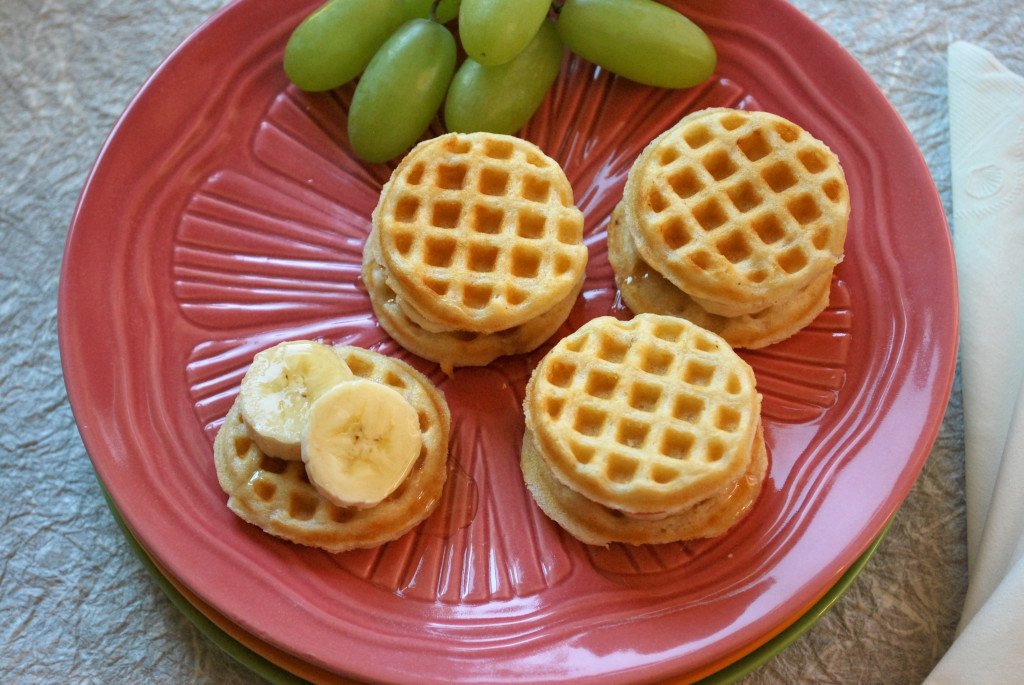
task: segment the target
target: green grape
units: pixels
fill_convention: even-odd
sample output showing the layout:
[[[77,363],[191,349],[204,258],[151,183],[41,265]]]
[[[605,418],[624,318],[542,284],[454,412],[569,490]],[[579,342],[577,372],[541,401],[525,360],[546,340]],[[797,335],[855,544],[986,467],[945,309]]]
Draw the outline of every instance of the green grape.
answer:
[[[513,134],[521,128],[537,109],[559,72],[563,55],[563,48],[553,22],[545,20],[532,41],[510,62],[495,66],[484,66],[471,59],[466,59],[455,74],[445,102],[444,117],[448,131],[466,132],[485,131],[494,133]]]
[[[284,56],[284,69],[289,79],[299,88],[309,91],[322,91],[339,87],[359,75],[379,48],[404,20],[402,0],[330,0],[312,13],[293,31],[286,46]]]
[[[680,88],[693,86],[706,80],[714,70],[717,60],[715,49],[708,37],[700,28],[681,14],[653,0],[566,0],[559,15],[557,27],[561,39],[570,50],[607,70],[644,84],[669,88]]]
[[[431,8],[435,0],[402,0],[405,7],[405,16],[407,19],[416,18],[429,18]],[[441,23],[446,23],[452,20],[458,16],[460,7],[460,0],[440,0],[435,11],[435,20]]]
[[[438,111],[454,72],[456,57],[456,44],[452,35],[442,24],[418,18],[407,21],[384,43],[369,63],[354,92],[348,115],[348,133],[351,146],[359,157],[370,162],[382,162],[398,156],[414,144],[426,130]]]
[[[506,63],[515,57],[533,38],[549,11],[551,0],[463,0],[459,14],[459,32],[462,44],[468,56],[483,65],[496,65]]]

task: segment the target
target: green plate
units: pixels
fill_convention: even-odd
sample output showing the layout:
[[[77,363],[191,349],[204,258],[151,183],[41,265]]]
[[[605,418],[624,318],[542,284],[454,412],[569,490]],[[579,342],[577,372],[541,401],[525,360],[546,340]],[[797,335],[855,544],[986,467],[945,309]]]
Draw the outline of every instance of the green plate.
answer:
[[[222,630],[185,599],[154,565],[128,528],[108,494],[101,484],[109,509],[136,555],[171,602],[214,644],[244,667],[275,685],[294,685],[308,682],[279,667],[243,645]],[[826,613],[845,592],[875,552],[888,531],[888,525],[829,591],[810,609],[791,625],[756,650],[719,671],[699,681],[697,685],[728,685],[736,682],[766,663],[809,629]]]
[[[886,535],[891,525],[891,519],[880,534],[828,592],[802,616],[780,633],[760,647],[749,654],[717,672],[699,681],[695,685],[731,685],[763,665],[783,650],[813,626],[835,603],[845,592],[873,555]]]
[[[243,645],[222,630],[189,602],[184,597],[159,571],[139,544],[123,520],[116,507],[101,484],[109,508],[131,548],[160,588],[176,608],[184,614],[199,630],[205,636],[224,652],[255,674],[276,685],[301,685],[308,682],[288,672]]]

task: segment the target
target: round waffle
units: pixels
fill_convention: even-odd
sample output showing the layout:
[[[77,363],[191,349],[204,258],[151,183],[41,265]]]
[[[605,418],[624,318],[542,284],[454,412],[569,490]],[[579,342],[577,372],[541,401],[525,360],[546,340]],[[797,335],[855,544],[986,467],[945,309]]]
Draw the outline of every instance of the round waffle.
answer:
[[[610,317],[595,318],[556,344],[540,362],[528,383],[524,405],[527,426],[532,431],[548,467],[560,482],[599,504],[634,514],[666,514],[685,510],[736,479],[748,468],[761,405],[752,370],[720,337],[683,319],[643,313],[626,323]]]
[[[338,507],[323,498],[309,481],[302,461],[286,461],[265,455],[256,447],[242,418],[236,400],[217,435],[214,446],[215,465],[220,485],[228,495],[228,506],[236,515],[269,533],[293,542],[337,552],[353,549],[374,547],[399,537],[427,518],[439,502],[446,476],[450,414],[442,394],[423,376],[403,362],[367,350],[338,346],[338,351],[355,376],[372,380],[394,388],[418,411],[422,433],[422,450],[407,479],[379,505],[365,509]]]
[[[395,341],[411,352],[441,365],[443,371],[451,376],[454,367],[487,365],[498,357],[533,351],[554,334],[568,316],[582,287],[582,282],[564,299],[547,312],[519,326],[490,334],[454,331],[434,332],[427,330],[411,317],[399,298],[387,283],[387,271],[379,262],[375,231],[368,238],[363,255],[363,276],[374,312],[380,324]]]
[[[643,260],[638,254],[632,235],[632,228],[624,224],[621,207],[617,207],[611,217],[607,231],[608,258],[615,273],[615,280],[625,304],[635,313],[655,313],[681,317],[721,336],[734,348],[760,348],[788,338],[809,324],[828,305],[832,272],[826,272],[789,298],[753,314],[725,317],[708,312]]]
[[[760,492],[767,468],[767,453],[759,424],[748,469],[734,482],[687,510],[659,519],[647,520],[631,517],[618,510],[605,507],[588,499],[559,482],[547,467],[532,435],[527,430],[522,447],[521,466],[527,486],[541,510],[550,518],[576,538],[587,544],[602,545],[617,542],[640,545],[715,537],[729,530],[750,511]]]
[[[573,203],[572,189],[561,168],[533,144],[515,137],[487,133],[451,134],[421,142],[402,160],[383,189],[373,216],[373,228],[379,232],[381,262],[388,271],[390,287],[436,331],[455,330],[489,333],[514,327],[549,311],[568,296],[582,280],[588,253],[582,242],[583,216]]]
[[[731,317],[756,312],[788,298],[831,269],[842,259],[850,207],[849,190],[838,160],[827,146],[793,123],[771,113],[715,108],[691,113],[648,145],[631,169],[624,192],[624,221],[636,228],[636,246],[642,258],[709,312]]]

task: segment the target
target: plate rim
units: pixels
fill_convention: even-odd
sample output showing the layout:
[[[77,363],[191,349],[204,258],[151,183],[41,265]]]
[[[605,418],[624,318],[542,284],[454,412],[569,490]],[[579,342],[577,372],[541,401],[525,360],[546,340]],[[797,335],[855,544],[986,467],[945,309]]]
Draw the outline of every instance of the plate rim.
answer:
[[[184,595],[156,564],[123,519],[102,482],[96,479],[111,515],[132,552],[170,602],[210,641],[239,664],[275,685],[295,685],[307,681],[261,654],[255,648],[245,645],[224,630]],[[721,669],[696,681],[693,685],[730,685],[764,666],[817,624],[849,590],[874,556],[892,528],[894,520],[890,520],[880,534],[861,555],[808,611],[763,644],[732,661]]]

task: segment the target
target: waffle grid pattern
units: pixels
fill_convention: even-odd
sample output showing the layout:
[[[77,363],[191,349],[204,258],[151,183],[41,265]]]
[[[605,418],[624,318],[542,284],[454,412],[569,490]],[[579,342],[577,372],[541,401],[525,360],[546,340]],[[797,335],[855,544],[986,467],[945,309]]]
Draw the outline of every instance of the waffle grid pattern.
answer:
[[[263,454],[253,443],[236,401],[216,438],[214,453],[220,485],[229,496],[228,506],[239,516],[269,533],[296,543],[318,547],[335,552],[376,546],[400,536],[424,520],[438,503],[445,479],[450,416],[444,400],[425,378],[400,361],[358,348],[338,347],[340,354],[356,376],[384,384],[397,390],[417,410],[423,435],[421,453],[406,480],[379,505],[366,509],[339,507],[323,498],[309,481],[301,461],[287,461]]]
[[[685,508],[742,472],[747,466],[760,407],[752,372],[722,339],[682,319],[641,314],[628,323],[605,317],[592,321],[554,347],[538,367],[528,389],[527,416],[553,472],[568,485],[598,503],[636,513],[658,513]]]
[[[690,115],[660,137],[645,152],[644,174],[634,192],[642,240],[637,242],[646,260],[694,297],[714,300],[725,282],[742,297],[782,288],[792,292],[841,260],[849,207],[849,196],[845,178],[836,156],[822,143],[791,122],[768,113],[715,108]]]
[[[421,313],[450,328],[488,332],[517,325],[550,309],[580,282],[588,253],[582,243],[583,214],[573,205],[572,189],[560,167],[531,143],[505,136],[451,134],[426,142],[407,156],[386,187],[373,221],[380,234],[383,261],[393,278],[396,291]]]
[[[379,261],[379,253],[375,234],[368,239],[363,259],[363,276],[374,312],[380,324],[395,341],[414,354],[440,364],[443,371],[450,375],[456,366],[484,366],[504,355],[520,354],[532,351],[553,335],[566,319],[582,287],[582,282],[564,299],[547,312],[518,326],[491,333],[477,333],[462,331],[446,331],[436,332],[425,329],[409,315],[409,310],[402,306],[402,301],[387,283],[387,273]]]
[[[759,425],[748,469],[736,480],[689,508],[662,518],[637,518],[592,501],[559,482],[545,465],[533,436],[528,431],[524,436],[521,458],[521,465],[527,485],[536,502],[546,514],[578,539],[588,544],[601,545],[617,542],[639,545],[714,537],[725,533],[749,512],[760,492],[767,467],[767,455],[762,433]]]
[[[623,301],[633,313],[657,313],[684,318],[720,336],[734,348],[761,348],[789,337],[807,325],[828,305],[833,272],[827,271],[787,298],[754,313],[728,317],[710,313],[639,257],[634,240],[635,229],[624,225],[624,212],[620,203],[613,213],[608,225],[608,258],[615,273],[615,280]]]

